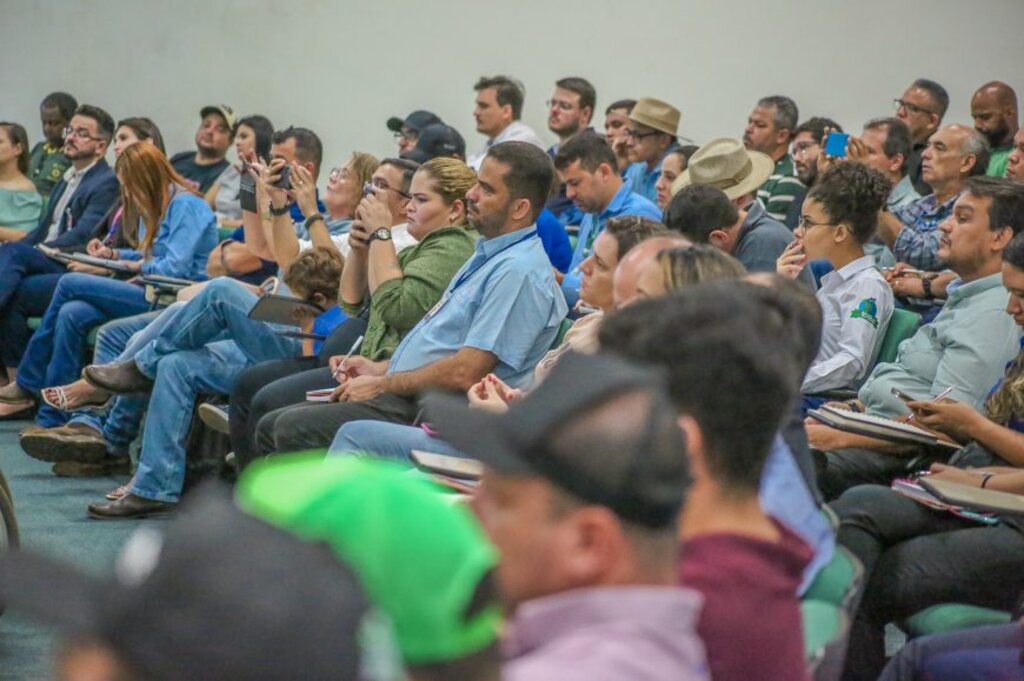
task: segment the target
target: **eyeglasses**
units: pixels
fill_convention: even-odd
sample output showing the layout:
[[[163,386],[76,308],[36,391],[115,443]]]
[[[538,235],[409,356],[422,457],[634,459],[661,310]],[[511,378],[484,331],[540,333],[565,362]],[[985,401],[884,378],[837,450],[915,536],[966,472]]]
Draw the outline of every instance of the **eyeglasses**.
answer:
[[[329,182],[335,183],[347,178],[349,174],[349,169],[346,167],[336,167],[331,170],[329,177]]]
[[[626,135],[635,140],[640,140],[644,138],[656,135],[663,134],[659,131],[655,131],[644,133],[639,133],[636,129],[628,128],[625,131]]]
[[[814,147],[820,147],[820,144],[812,141],[798,143],[793,145],[792,154],[794,157],[801,156]]]
[[[400,139],[404,139],[408,141],[414,141],[418,138],[418,134],[416,131],[408,130],[401,130],[393,133],[393,135],[396,140]]]
[[[798,219],[797,226],[802,229],[807,230],[812,227],[821,226],[839,226],[833,223],[815,222],[805,215],[801,215]]]
[[[411,198],[411,195],[401,190],[389,186],[384,180],[375,179],[365,183],[363,189],[363,195],[375,193],[375,190],[388,191],[393,191],[397,194],[407,199]]]
[[[63,129],[62,133],[63,139],[67,139],[73,136],[78,138],[99,142],[104,141],[104,138],[96,137],[92,137],[87,129],[83,128],[74,129],[68,126]]]
[[[905,109],[908,113],[917,114],[921,113],[930,114],[935,113],[916,104],[900,99],[893,99],[894,108],[898,110],[901,108]]]
[[[547,100],[546,105],[549,109],[557,107],[559,109],[563,111],[571,111],[575,106],[574,104],[569,102],[556,100]]]

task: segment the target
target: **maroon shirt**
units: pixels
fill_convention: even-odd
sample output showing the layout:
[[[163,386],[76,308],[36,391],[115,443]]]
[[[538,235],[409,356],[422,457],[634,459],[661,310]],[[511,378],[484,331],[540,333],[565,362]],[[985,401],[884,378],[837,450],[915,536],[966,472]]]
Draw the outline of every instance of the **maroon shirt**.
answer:
[[[775,521],[782,538],[775,543],[737,534],[709,534],[685,540],[678,573],[682,584],[701,593],[706,600],[696,629],[705,645],[711,675],[714,681],[805,681],[809,678],[805,660],[801,617],[797,592],[804,568],[813,556],[812,551],[800,538]]]

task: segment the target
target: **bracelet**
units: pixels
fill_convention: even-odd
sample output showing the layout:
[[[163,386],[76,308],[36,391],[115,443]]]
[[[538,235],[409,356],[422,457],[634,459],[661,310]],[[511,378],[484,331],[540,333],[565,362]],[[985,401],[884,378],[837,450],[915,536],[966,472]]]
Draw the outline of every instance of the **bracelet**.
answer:
[[[989,480],[996,474],[989,472],[983,474],[983,478],[979,488],[985,489]]]
[[[324,217],[321,213],[318,212],[311,215],[305,219],[304,226],[307,231],[308,231],[313,223],[317,221],[322,221],[326,223]]]
[[[271,202],[270,211],[271,215],[275,217],[282,216],[290,212],[290,206],[287,202],[283,207],[279,208],[275,207]]]

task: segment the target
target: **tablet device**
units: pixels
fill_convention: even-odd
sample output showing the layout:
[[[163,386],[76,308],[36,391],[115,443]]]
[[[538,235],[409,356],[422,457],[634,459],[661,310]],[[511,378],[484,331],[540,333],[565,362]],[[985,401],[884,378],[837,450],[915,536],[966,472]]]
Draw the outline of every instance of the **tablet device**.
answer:
[[[269,293],[261,296],[255,306],[250,310],[248,317],[253,320],[290,326],[298,326],[296,319],[298,313],[304,311],[316,316],[325,312],[322,308],[310,302],[290,296]]]

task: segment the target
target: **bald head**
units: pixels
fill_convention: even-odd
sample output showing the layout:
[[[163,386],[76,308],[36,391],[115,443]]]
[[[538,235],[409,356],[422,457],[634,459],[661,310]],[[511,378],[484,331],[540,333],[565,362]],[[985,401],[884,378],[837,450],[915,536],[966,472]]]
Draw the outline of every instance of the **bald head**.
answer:
[[[998,81],[993,81],[981,86],[974,94],[971,101],[972,116],[974,120],[974,127],[987,141],[994,148],[1010,145],[1018,129],[1018,109],[1016,93],[1008,84]]]
[[[615,307],[621,307],[630,303],[637,297],[637,284],[640,276],[646,267],[661,251],[673,248],[687,247],[693,245],[690,240],[678,233],[666,236],[659,236],[646,239],[631,249],[619,262],[614,273],[613,284],[613,292]]]

